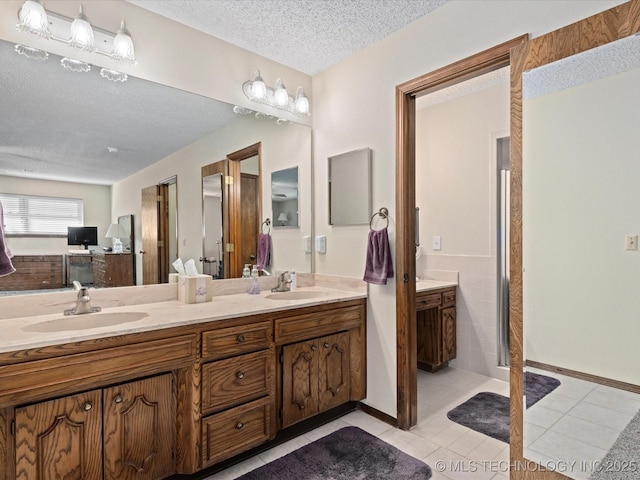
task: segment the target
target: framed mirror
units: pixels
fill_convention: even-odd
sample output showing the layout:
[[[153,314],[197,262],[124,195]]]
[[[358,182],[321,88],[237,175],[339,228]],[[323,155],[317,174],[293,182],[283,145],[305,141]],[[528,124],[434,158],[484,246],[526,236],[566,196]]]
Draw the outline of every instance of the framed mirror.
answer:
[[[638,290],[640,286],[640,256],[633,248],[640,225],[634,208],[640,173],[637,155],[640,144],[635,131],[640,119],[636,106],[640,100],[640,37],[633,34],[640,28],[638,2],[632,1],[531,41],[512,51],[512,148],[512,176],[511,313],[511,459],[536,470],[535,478],[610,478],[607,472],[626,479],[623,469],[637,460],[637,426],[640,422],[640,357],[635,341],[640,335]],[[542,397],[532,387],[541,382],[549,386]],[[533,478],[520,469],[511,478]]]
[[[273,172],[271,173],[271,199],[273,226],[274,228],[291,227],[299,227],[298,190],[298,166]]]
[[[368,224],[371,217],[371,152],[370,147],[333,156],[328,158],[329,218],[329,225],[351,225]]]

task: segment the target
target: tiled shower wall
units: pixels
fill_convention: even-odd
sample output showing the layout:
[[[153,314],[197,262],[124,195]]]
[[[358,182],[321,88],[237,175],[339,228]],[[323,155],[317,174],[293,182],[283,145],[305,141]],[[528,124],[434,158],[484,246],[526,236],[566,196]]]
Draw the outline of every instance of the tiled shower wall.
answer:
[[[508,381],[508,368],[498,367],[497,350],[497,270],[496,256],[469,256],[424,254],[417,261],[418,276],[424,276],[425,270],[455,271],[459,273],[459,283],[457,295],[457,358],[449,363],[452,366],[506,381]]]

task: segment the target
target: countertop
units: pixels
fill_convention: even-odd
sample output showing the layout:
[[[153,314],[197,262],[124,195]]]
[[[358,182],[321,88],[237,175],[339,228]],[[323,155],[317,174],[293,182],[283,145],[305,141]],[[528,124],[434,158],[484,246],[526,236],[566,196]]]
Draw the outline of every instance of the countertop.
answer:
[[[119,307],[107,308],[98,313],[72,316],[65,316],[61,313],[1,320],[2,336],[0,343],[0,352],[3,353],[101,338],[131,334],[187,325],[305,307],[356,299],[366,298],[366,293],[343,290],[338,290],[314,286],[296,289],[300,292],[314,292],[316,297],[303,299],[272,299],[267,297],[273,294],[269,291],[265,291],[258,295],[250,295],[246,293],[217,296],[210,302],[191,304],[185,304],[176,300]],[[105,323],[95,327],[90,325],[101,321]],[[100,306],[98,301],[92,302],[92,306]]]
[[[455,287],[459,284],[457,282],[445,281],[441,281],[426,279],[421,279],[416,282],[416,292],[421,292],[443,288],[451,287]]]

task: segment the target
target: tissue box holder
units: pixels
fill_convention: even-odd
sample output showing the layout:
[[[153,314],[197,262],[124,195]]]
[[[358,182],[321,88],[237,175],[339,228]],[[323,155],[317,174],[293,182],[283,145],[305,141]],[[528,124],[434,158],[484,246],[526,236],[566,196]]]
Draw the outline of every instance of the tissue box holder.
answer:
[[[211,276],[207,275],[199,275],[197,276],[180,276],[178,283],[178,300],[187,304],[208,302],[212,300],[213,284],[213,280]]]

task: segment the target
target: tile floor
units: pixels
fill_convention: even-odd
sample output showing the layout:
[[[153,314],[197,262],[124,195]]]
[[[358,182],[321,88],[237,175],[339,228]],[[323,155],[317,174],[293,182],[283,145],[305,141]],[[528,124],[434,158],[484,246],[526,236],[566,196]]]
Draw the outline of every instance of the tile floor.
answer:
[[[576,463],[568,475],[577,479],[587,479],[592,472],[593,462],[601,460],[612,446],[619,435],[640,409],[640,395],[606,386],[546,371],[528,368],[529,371],[558,378],[562,382],[559,387],[526,411],[524,421],[524,439],[525,457],[543,464],[561,462]]]
[[[408,454],[426,462],[433,470],[432,480],[508,480],[509,452],[508,445],[450,421],[446,416],[447,412],[480,391],[489,391],[508,396],[508,383],[466,371],[449,367],[434,374],[418,371],[418,425],[409,432],[396,429],[360,411],[353,412],[212,476],[206,480],[230,480],[295,450],[342,427],[354,425],[378,437]]]

